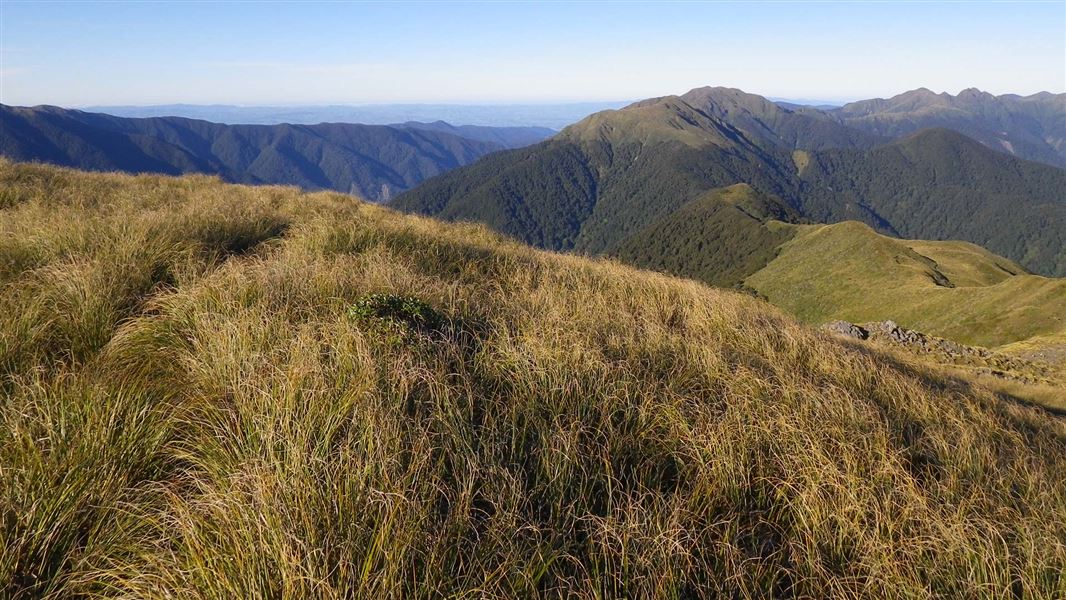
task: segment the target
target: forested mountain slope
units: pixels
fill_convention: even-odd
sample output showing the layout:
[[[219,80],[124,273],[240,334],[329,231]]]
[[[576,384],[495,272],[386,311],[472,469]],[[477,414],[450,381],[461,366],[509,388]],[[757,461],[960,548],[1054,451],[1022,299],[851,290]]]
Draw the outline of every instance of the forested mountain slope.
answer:
[[[958,239],[972,242],[1018,262],[1032,271],[1046,275],[1066,276],[1066,170],[1006,156],[953,131],[936,129],[923,131],[868,151],[836,150],[808,154],[801,170],[800,212],[814,221],[831,222],[852,218],[851,206],[862,206],[881,220],[869,223],[906,239]]]
[[[430,180],[392,203],[397,208],[453,220],[475,220],[539,247],[596,254],[635,246],[625,241],[711,190],[743,183],[792,207],[801,217],[815,222],[862,221],[886,233],[912,238],[964,240],[980,244],[1040,274],[1066,276],[1066,170],[1010,157],[949,130],[928,130],[885,144],[860,134],[851,137],[845,127],[822,116],[789,111],[737,91],[709,88],[687,94],[642,101],[620,110],[597,113],[539,145],[498,154]],[[647,256],[651,264],[663,261]]]
[[[195,172],[217,174],[232,182],[293,184],[308,189],[331,189],[354,193],[373,200],[386,200],[430,177],[471,162],[488,153],[541,140],[548,131],[529,128],[454,127],[441,123],[380,126],[334,123],[311,125],[226,125],[176,117],[134,119],[49,107],[27,108],[0,106],[0,154],[14,160],[33,160],[86,169],[175,174]]]

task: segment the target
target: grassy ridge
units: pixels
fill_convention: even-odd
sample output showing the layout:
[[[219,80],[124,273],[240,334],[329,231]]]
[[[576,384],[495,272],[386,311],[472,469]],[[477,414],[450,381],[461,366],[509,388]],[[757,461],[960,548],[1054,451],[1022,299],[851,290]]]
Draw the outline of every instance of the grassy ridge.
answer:
[[[908,327],[965,343],[994,347],[1066,329],[1066,280],[1030,275],[1015,264],[976,246],[961,242],[926,242],[895,239],[880,235],[861,223],[849,222],[831,225],[796,226],[800,233],[781,246],[779,256],[744,282],[805,322],[822,323],[835,318],[859,322],[893,319]]]
[[[223,185],[211,180],[97,175],[2,163],[1,168],[3,403],[0,407],[0,581],[7,597],[99,595],[137,597],[661,597],[1057,597],[1065,591],[1066,427],[1060,419],[807,330],[755,299],[613,264],[534,251],[474,226],[449,226],[360,203],[343,196]],[[374,293],[413,297],[389,307],[415,306],[434,317],[403,321],[375,312]]]

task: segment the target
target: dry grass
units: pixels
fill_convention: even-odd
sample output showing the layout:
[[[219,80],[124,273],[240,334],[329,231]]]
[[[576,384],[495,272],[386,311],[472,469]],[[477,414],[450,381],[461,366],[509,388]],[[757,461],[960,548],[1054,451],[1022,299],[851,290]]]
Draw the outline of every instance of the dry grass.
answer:
[[[397,214],[338,195],[222,185],[212,180],[81,174],[47,167],[0,164],[0,371],[5,398],[0,408],[0,584],[7,597],[265,598],[574,597],[584,598],[823,597],[1061,597],[1066,591],[1066,425],[1060,418],[811,331],[755,299],[603,262],[536,252],[473,226],[451,226]],[[373,292],[418,298],[444,317],[444,325],[428,329],[350,315],[349,308]]]

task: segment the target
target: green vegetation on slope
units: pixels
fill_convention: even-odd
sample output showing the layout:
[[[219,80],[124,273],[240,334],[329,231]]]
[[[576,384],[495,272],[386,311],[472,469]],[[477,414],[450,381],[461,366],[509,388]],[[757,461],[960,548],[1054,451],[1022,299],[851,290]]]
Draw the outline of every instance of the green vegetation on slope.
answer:
[[[739,184],[704,194],[624,240],[612,251],[612,255],[629,264],[690,278],[722,287],[733,287],[763,267],[776,256],[777,248],[793,236],[796,230],[778,221],[792,222],[800,218],[794,209],[778,200],[755,191],[747,184]]]
[[[1026,273],[1019,266],[971,244],[960,242],[915,242],[882,236],[861,223],[847,222],[831,225],[796,226],[798,233],[780,248],[778,256],[744,283],[806,322],[821,323],[837,318],[855,322],[894,320],[909,328],[969,344],[992,347],[1066,329],[1066,279],[1052,279]]]
[[[345,123],[322,123],[314,125],[230,125],[173,117],[129,119],[54,107],[23,108],[0,105],[3,128],[0,138],[0,155],[19,161],[40,161],[90,170],[162,173],[166,174],[199,173],[218,175],[227,180],[241,183],[298,185],[306,189],[332,189],[384,201],[432,176],[473,161],[488,153],[542,140],[546,135],[520,129],[481,127],[456,128],[443,123],[380,126]]]
[[[707,191],[745,181],[769,193],[784,193],[778,181],[780,174],[768,167],[761,153],[711,145],[696,147],[679,140],[645,144],[640,138],[628,139],[621,128],[618,139],[574,139],[580,133],[569,129],[551,140],[530,148],[493,154],[470,166],[427,181],[413,191],[399,197],[390,205],[405,211],[427,214],[446,220],[483,222],[496,230],[542,248],[595,254],[607,252],[626,238]]]
[[[0,584],[6,597],[246,598],[613,597],[1060,597],[1066,587],[1066,428],[1061,419],[815,333],[752,298],[599,261],[536,252],[474,226],[453,226],[399,214],[334,194],[224,185],[209,179],[91,175],[44,167],[0,163],[3,286],[0,290],[0,515]]]
[[[747,93],[737,89],[721,87],[704,87],[691,90],[679,98],[706,113],[727,123],[764,147],[776,146],[791,150],[796,149],[823,150],[833,148],[868,148],[888,140],[877,135],[843,125],[835,118],[821,111],[809,107],[788,109],[761,96]]]
[[[795,113],[738,90],[702,88],[685,95],[646,100],[619,110],[596,113],[548,141],[519,151],[497,153],[472,165],[447,172],[398,197],[391,206],[448,220],[483,222],[496,230],[542,248],[601,255],[634,243],[624,241],[713,189],[745,183],[794,207],[806,220],[826,223],[857,219],[887,233],[913,239],[958,239],[977,243],[1042,275],[1066,276],[1066,170],[1013,158],[949,130],[927,130],[898,141],[874,147],[868,136],[854,135],[830,117]],[[642,264],[671,263],[672,256],[642,256]],[[663,250],[689,245],[682,241]]]
[[[1040,274],[1066,277],[1066,170],[1011,158],[950,130],[925,130],[904,139],[868,151],[834,150],[811,154],[812,160],[803,171],[802,213],[816,222],[833,222],[856,218],[849,207],[863,205],[881,220],[858,219],[904,238],[970,241],[1009,258]]]

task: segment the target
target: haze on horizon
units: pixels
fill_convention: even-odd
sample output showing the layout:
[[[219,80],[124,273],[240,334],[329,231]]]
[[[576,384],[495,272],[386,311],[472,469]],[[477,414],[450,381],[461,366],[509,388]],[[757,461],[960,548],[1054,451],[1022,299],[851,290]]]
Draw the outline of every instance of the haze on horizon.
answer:
[[[973,86],[992,93],[1066,92],[1066,2],[1033,0],[1005,2],[704,2],[464,3],[386,2],[236,3],[31,2],[6,0],[0,4],[0,103],[15,105],[55,104],[60,106],[186,104],[539,103],[634,99],[686,91],[704,85],[731,86],[772,97],[840,101],[891,95],[919,87],[954,93]]]

